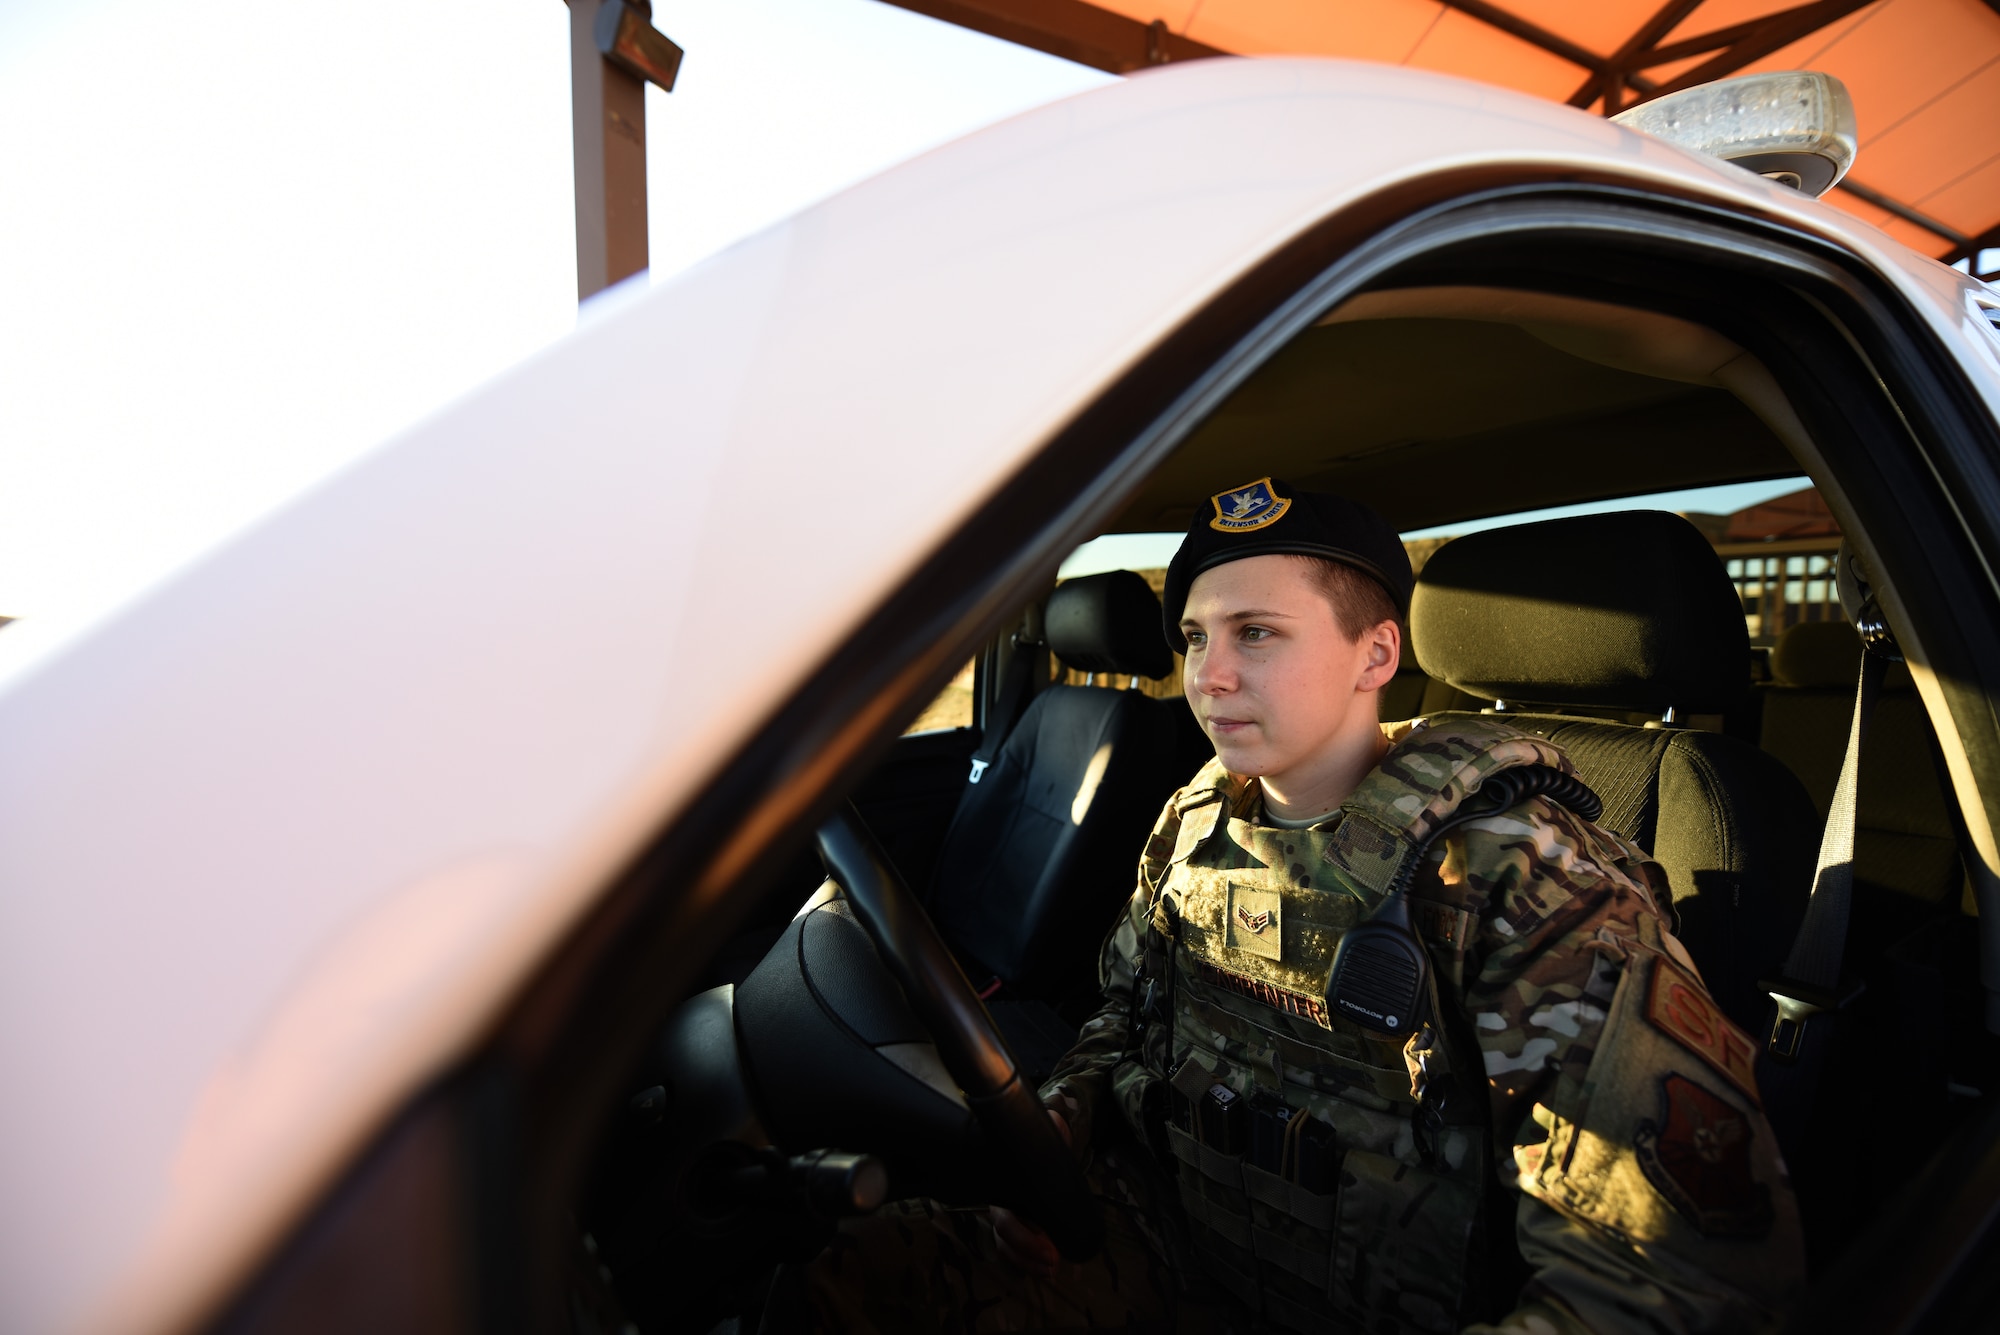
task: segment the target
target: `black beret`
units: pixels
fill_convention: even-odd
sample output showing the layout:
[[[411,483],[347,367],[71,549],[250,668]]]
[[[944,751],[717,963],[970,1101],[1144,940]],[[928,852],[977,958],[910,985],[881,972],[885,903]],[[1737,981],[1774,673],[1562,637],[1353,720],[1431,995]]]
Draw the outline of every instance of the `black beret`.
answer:
[[[1330,493],[1297,492],[1284,482],[1266,478],[1212,496],[1212,510],[1198,513],[1168,569],[1164,593],[1163,621],[1167,642],[1179,654],[1187,645],[1179,626],[1193,581],[1204,571],[1238,559],[1267,554],[1290,554],[1320,557],[1346,564],[1376,579],[1390,595],[1400,615],[1407,616],[1415,580],[1398,531],[1381,515],[1361,503]]]

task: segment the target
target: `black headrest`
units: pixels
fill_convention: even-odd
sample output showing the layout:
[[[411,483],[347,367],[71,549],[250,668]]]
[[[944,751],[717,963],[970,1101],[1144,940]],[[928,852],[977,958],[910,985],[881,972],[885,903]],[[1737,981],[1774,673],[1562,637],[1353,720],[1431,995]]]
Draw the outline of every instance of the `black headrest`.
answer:
[[[1130,571],[1121,570],[1070,579],[1059,585],[1047,602],[1044,631],[1050,651],[1067,666],[1086,672],[1110,672],[1161,679],[1173,670],[1173,655],[1160,637],[1160,601],[1142,577]]]
[[[1508,701],[1620,708],[1656,714],[1722,712],[1741,698],[1747,686],[1748,636],[1739,596],[1712,547],[1686,519],[1660,511],[1626,511],[1525,524],[1466,535],[1442,546],[1426,563],[1413,600],[1410,634],[1425,672],[1477,696]]]

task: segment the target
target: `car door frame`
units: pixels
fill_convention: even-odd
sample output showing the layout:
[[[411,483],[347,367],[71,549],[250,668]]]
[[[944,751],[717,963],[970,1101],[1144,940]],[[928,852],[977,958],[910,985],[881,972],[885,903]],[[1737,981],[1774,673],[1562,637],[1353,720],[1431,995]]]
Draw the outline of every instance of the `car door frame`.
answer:
[[[893,745],[898,732],[1010,615],[1049,583],[1062,556],[1105,526],[1147,475],[1264,360],[1341,300],[1392,274],[1502,243],[1575,248],[1584,243],[1669,264],[1695,262],[1784,284],[1842,333],[1853,362],[1886,388],[1927,476],[1887,476],[1880,492],[1863,486],[1889,462],[1838,449],[1812,462],[1838,517],[1861,533],[1891,583],[1887,603],[1929,678],[1923,699],[1958,749],[1952,773],[1962,800],[1979,815],[2000,805],[2000,584],[2000,437],[1968,371],[1902,290],[1844,244],[1775,219],[1668,189],[1528,165],[1439,172],[1359,200],[1282,245],[1157,345],[1050,441],[902,589],[894,590],[733,759],[717,782],[667,826],[553,954],[479,1051],[416,1096],[228,1307],[218,1329],[344,1328],[360,1312],[372,1329],[539,1329],[561,1319],[569,1208],[589,1154],[632,1058],[758,889],[760,869],[782,859]],[[361,1258],[370,1282],[329,1287],[329,1275],[354,1274]],[[1830,368],[1793,365],[1778,377],[1827,374]],[[1999,864],[1989,831],[1979,853]],[[1952,495],[1975,500],[1953,514]]]

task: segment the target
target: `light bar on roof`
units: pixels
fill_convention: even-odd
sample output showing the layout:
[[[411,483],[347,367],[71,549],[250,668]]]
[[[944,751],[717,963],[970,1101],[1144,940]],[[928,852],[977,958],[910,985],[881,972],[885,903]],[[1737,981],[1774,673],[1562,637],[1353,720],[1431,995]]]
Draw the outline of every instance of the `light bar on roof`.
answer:
[[[1697,86],[1651,100],[1612,117],[1615,122],[1737,165],[1815,196],[1822,195],[1846,174],[1857,152],[1856,125],[1851,100],[1841,80],[1820,72],[1792,71],[1746,75]]]

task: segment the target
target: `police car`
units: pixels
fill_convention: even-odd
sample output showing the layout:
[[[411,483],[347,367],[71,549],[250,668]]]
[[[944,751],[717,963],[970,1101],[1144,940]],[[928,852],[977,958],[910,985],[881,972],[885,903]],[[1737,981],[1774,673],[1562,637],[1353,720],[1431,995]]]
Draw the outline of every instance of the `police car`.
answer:
[[[1756,683],[1735,592],[1677,518],[1650,511],[1490,528],[1441,549],[1418,592],[1406,709],[1503,708],[1568,746],[1608,812],[1670,868],[1684,937],[1721,1004],[1762,1046],[1771,989],[1837,1039],[1799,1170],[1817,1277],[1799,1329],[1955,1329],[1989,1320],[2000,1146],[1990,1052],[2000,989],[2000,299],[1814,199],[1853,151],[1821,82],[1690,104],[1646,130],[1442,76],[1340,62],[1213,60],[1146,74],[1027,114],[907,163],[652,289],[618,294],[576,334],[313,493],[85,638],[15,673],[0,694],[1,1327],[23,1331],[784,1329],[796,1268],[839,1216],[912,1191],[1029,1208],[1074,1252],[1090,1246],[1089,1199],[1033,1101],[1033,1075],[1068,1038],[1147,820],[1201,753],[1172,704],[1128,687],[1173,673],[1137,575],[1054,580],[1066,556],[1102,534],[1178,531],[1199,508],[1274,478],[1366,499],[1407,530],[1721,483],[1800,475],[1820,489],[1845,535],[1854,615],[1891,668],[1861,754],[1858,804],[1806,782],[1845,753],[1860,654],[1850,638]],[[1858,831],[1851,923],[1818,985],[1788,966],[1829,814]],[[969,726],[902,733],[970,659],[976,709]]]

